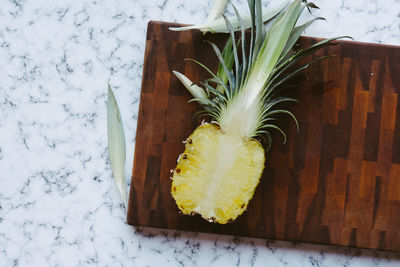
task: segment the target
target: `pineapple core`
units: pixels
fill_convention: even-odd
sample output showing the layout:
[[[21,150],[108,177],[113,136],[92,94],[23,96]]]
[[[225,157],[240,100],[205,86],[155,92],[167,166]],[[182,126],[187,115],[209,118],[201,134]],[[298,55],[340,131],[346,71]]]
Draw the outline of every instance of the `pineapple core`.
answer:
[[[241,136],[221,131],[218,126],[204,122],[191,134],[187,140],[184,153],[179,157],[177,166],[172,176],[172,195],[183,214],[200,214],[204,219],[223,224],[233,221],[246,210],[248,202],[252,197],[263,171],[265,159],[264,150],[260,143],[253,139],[244,140]]]

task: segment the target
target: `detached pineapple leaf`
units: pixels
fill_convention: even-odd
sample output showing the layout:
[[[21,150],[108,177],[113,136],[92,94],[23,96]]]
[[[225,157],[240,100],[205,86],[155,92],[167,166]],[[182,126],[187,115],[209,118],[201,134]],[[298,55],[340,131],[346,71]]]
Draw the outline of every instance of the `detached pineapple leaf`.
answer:
[[[183,31],[197,29],[204,33],[208,32],[217,33],[228,33],[229,30],[225,22],[224,18],[220,17],[210,22],[207,22],[195,25],[188,26],[182,27],[172,27],[168,29],[175,31]],[[284,10],[290,1],[288,0],[281,4],[262,13],[262,17],[261,19],[264,23],[272,19],[278,14]],[[252,20],[250,15],[242,16],[243,28],[247,29],[252,27]],[[229,18],[229,20],[232,25],[233,29],[239,30],[241,26],[237,18]]]
[[[125,166],[126,154],[125,137],[121,118],[119,109],[114,95],[109,85],[108,88],[107,118],[108,147],[109,157],[112,170],[115,181],[118,189],[123,200],[125,205],[127,205],[127,199],[125,177]]]
[[[226,6],[230,0],[215,0],[215,1],[211,10],[207,18],[206,23],[209,23],[217,19],[225,10]]]

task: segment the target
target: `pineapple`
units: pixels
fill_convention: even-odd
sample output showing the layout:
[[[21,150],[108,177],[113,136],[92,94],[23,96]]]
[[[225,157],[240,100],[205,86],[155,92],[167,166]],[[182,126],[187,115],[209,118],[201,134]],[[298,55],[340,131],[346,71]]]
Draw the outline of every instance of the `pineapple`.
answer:
[[[173,176],[172,193],[178,206],[184,214],[197,213],[210,220],[214,219],[220,223],[226,223],[241,214],[246,208],[248,202],[252,197],[256,186],[263,171],[265,159],[264,154],[264,150],[260,143],[254,139],[244,140],[240,135],[224,132],[215,124],[204,123],[195,130],[188,139],[185,145],[185,151],[180,158]]]
[[[251,33],[250,48],[246,50],[244,29],[239,13],[235,10],[240,25],[241,37],[240,43],[235,40],[234,30],[229,21],[225,19],[230,36],[222,53],[215,44],[210,43],[220,62],[216,74],[199,62],[192,60],[204,67],[213,77],[200,83],[201,87],[193,83],[184,75],[175,71],[175,74],[202,107],[201,115],[206,115],[212,119],[211,123],[203,123],[186,139],[185,150],[179,157],[177,166],[173,172],[171,191],[178,207],[183,214],[199,214],[206,220],[223,224],[233,221],[245,211],[259,181],[265,165],[265,151],[269,149],[272,141],[270,130],[275,130],[281,133],[285,143],[286,135],[275,123],[277,114],[286,114],[293,118],[298,128],[297,118],[289,111],[275,108],[282,102],[295,102],[295,99],[279,96],[283,83],[306,68],[314,62],[326,58],[320,57],[299,67],[293,68],[300,60],[337,38],[328,39],[315,44],[303,50],[293,51],[292,47],[297,41],[301,33],[317,18],[295,28],[297,20],[305,8],[316,6],[300,0],[295,0],[275,16],[266,30],[261,17],[261,0],[249,0],[251,20]],[[265,139],[265,150],[258,139],[260,137]],[[241,62],[239,62],[239,52],[241,52]]]

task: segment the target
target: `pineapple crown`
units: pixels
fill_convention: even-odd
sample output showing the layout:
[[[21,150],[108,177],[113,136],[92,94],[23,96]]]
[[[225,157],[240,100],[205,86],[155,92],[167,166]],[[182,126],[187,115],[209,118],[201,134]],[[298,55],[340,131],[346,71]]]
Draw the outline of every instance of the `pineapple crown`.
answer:
[[[237,9],[233,6],[236,16],[238,26],[233,26],[229,19],[223,16],[229,33],[229,37],[222,52],[216,44],[209,41],[220,63],[216,74],[200,62],[190,59],[209,72],[212,78],[199,82],[200,87],[194,84],[188,85],[188,79],[180,73],[174,72],[194,96],[192,100],[201,103],[202,109],[195,114],[210,116],[220,126],[223,131],[234,132],[246,138],[262,137],[266,141],[267,151],[270,147],[273,140],[269,131],[273,129],[282,134],[284,144],[286,140],[286,134],[280,127],[275,124],[277,114],[285,114],[292,118],[299,130],[298,121],[291,111],[277,108],[278,104],[285,102],[297,102],[296,99],[281,96],[281,91],[288,87],[281,86],[287,81],[295,76],[314,63],[327,58],[327,56],[318,57],[304,64],[298,66],[299,61],[325,46],[335,44],[331,42],[344,37],[337,37],[323,40],[304,49],[296,50],[292,49],[303,31],[315,21],[323,18],[317,17],[299,26],[295,26],[304,9],[319,8],[313,3],[302,0],[295,0],[283,6],[276,14],[264,22],[261,0],[248,0],[251,20],[250,27],[250,41],[246,43],[246,36],[244,23]],[[240,39],[236,40],[235,31],[240,31]],[[239,53],[241,53],[241,61],[239,61]]]

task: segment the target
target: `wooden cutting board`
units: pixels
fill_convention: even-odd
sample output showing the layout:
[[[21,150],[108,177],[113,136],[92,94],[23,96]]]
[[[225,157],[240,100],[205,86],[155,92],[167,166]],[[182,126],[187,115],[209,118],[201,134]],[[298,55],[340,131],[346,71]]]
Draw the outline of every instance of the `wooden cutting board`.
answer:
[[[307,79],[299,78],[295,82],[301,86],[289,93],[301,101],[292,108],[300,123],[300,132],[297,133],[293,122],[283,117],[281,125],[288,132],[288,143],[281,145],[281,137],[276,135],[272,150],[268,152],[265,171],[246,212],[233,223],[225,225],[210,224],[197,216],[185,216],[180,214],[170,193],[170,170],[175,167],[178,156],[184,149],[183,142],[199,123],[192,118],[197,104],[187,102],[191,97],[173,74],[172,69],[184,73],[194,81],[208,78],[207,73],[191,62],[185,62],[184,58],[194,58],[210,66],[216,66],[217,61],[209,45],[202,40],[208,39],[221,45],[226,41],[226,35],[204,35],[197,31],[183,32],[172,32],[167,29],[175,24],[150,22],[148,27],[133,170],[127,221],[132,225],[205,232],[271,239],[288,240],[400,251],[400,128],[398,96],[400,89],[400,47],[350,42],[344,42],[322,50],[318,54],[335,54],[336,56],[314,65],[306,71]],[[300,47],[317,41],[312,38],[302,38],[299,42]]]

